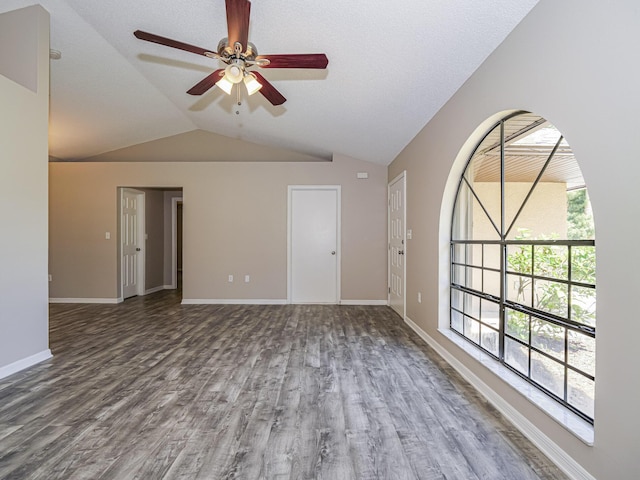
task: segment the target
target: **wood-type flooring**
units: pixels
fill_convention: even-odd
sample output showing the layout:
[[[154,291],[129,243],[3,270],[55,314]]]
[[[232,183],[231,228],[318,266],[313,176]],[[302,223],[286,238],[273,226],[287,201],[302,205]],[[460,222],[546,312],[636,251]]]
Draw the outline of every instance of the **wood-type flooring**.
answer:
[[[545,457],[494,410],[387,307],[287,305],[276,306],[180,305],[177,293],[163,292],[129,300],[119,305],[50,305],[50,341],[53,358],[0,381],[0,479],[363,479],[505,479],[514,480],[567,478]]]

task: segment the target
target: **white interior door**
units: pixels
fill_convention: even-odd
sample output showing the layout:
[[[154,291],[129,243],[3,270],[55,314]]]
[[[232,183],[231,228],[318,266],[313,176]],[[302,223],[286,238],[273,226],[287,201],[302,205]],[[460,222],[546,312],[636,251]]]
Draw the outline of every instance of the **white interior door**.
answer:
[[[141,291],[144,287],[141,273],[142,243],[143,234],[140,230],[140,222],[142,213],[143,205],[140,205],[143,194],[134,190],[122,189],[121,206],[121,262],[122,294],[123,298],[127,298],[141,294]]]
[[[289,303],[323,303],[334,304],[339,302],[339,262],[340,186],[323,187],[309,186],[289,187]]]
[[[405,286],[406,263],[405,218],[406,213],[405,206],[406,197],[405,192],[406,178],[404,173],[391,182],[388,187],[389,206],[389,304],[404,320],[405,316],[405,303],[406,299]]]

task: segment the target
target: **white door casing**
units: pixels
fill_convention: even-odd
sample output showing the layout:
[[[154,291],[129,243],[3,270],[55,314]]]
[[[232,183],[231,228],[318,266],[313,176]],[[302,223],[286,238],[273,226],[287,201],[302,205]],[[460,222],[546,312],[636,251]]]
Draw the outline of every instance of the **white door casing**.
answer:
[[[177,270],[178,244],[178,219],[177,221],[178,213],[178,203],[183,201],[183,197],[173,197],[171,200],[171,239],[172,243],[171,250],[171,288],[176,290],[178,284],[177,280],[178,276]]]
[[[388,242],[389,290],[389,304],[404,320],[406,313],[406,254],[407,250],[406,239],[406,173],[404,172],[388,184]]]
[[[316,303],[335,304],[339,302],[340,294],[340,186],[289,186],[288,217],[288,303]]]
[[[123,299],[144,294],[144,254],[143,250],[144,244],[144,193],[136,190],[121,188],[121,216],[120,220],[121,240],[121,290]]]

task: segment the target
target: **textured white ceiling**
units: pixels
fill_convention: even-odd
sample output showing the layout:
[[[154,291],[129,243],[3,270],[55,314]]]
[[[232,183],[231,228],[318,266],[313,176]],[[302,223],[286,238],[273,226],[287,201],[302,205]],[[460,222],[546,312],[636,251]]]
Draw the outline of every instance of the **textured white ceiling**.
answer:
[[[51,104],[50,155],[64,160],[80,159],[197,129],[248,141],[325,157],[337,153],[386,165],[390,163],[537,2],[537,0],[354,0],[347,2],[336,0],[252,0],[249,39],[261,53],[326,53],[330,61],[327,70],[264,69],[260,72],[289,100],[283,105],[275,108],[260,95],[244,98],[241,106],[216,87],[201,97],[189,96],[185,91],[222,64],[201,56],[136,39],[132,33],[139,29],[213,50],[226,34],[225,0],[39,0],[51,15],[51,47],[62,52],[62,59],[51,63]],[[27,0],[1,0],[0,13],[35,3]]]

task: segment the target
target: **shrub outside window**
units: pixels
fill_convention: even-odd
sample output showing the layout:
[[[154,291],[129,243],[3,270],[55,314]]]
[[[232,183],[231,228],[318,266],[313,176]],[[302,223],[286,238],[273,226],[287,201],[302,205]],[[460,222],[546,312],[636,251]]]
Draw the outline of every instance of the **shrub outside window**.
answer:
[[[571,148],[558,130],[542,117],[526,112],[518,112],[503,119],[492,128],[474,150],[460,180],[453,215],[451,237],[451,329],[589,422],[594,420],[596,306],[595,262],[595,229],[585,182]]]

